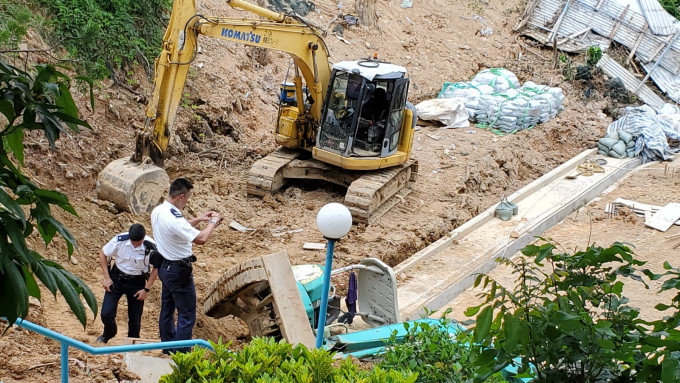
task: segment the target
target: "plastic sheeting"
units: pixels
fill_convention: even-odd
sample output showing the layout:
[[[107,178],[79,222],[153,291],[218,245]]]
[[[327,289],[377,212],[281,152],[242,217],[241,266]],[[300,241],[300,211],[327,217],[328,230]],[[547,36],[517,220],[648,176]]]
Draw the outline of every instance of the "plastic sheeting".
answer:
[[[640,157],[643,164],[647,162],[659,160],[670,160],[679,149],[671,149],[667,142],[667,138],[680,139],[680,135],[666,119],[662,118],[649,106],[644,105],[639,107],[629,107],[625,108],[625,115],[616,121],[610,124],[607,130],[607,135],[611,137],[621,131],[631,134],[635,139],[634,153],[635,157]]]
[[[464,104],[464,99],[460,98],[443,98],[439,99],[434,99],[426,100],[416,105],[416,109],[418,118],[424,120],[437,120],[444,124],[444,128],[454,128],[469,127],[468,113]]]

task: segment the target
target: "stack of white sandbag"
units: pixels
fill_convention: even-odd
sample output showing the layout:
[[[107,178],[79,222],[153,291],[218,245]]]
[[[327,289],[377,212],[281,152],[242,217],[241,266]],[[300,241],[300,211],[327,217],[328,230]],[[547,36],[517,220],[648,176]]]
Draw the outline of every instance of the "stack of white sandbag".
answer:
[[[519,81],[514,73],[503,68],[493,68],[481,71],[474,76],[471,81],[473,83],[490,86],[494,92],[503,92],[509,89],[516,89],[520,87]]]
[[[438,98],[462,98],[470,120],[474,122],[477,121],[477,115],[480,109],[479,106],[479,99],[482,95],[489,94],[494,92],[494,88],[490,86],[477,83],[469,82],[448,83],[445,83],[441,92],[439,93]]]
[[[495,68],[479,72],[470,82],[452,83],[446,83],[438,98],[457,97],[463,98],[470,120],[478,122],[480,125],[509,133],[519,130],[529,128],[555,117],[563,108],[564,95],[561,89],[527,82],[521,87],[517,78],[512,72],[501,68]]]

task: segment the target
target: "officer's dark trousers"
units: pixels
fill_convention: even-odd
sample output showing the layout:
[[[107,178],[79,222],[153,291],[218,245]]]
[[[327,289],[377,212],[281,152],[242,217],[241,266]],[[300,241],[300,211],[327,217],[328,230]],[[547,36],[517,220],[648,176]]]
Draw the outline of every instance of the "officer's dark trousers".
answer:
[[[124,295],[126,296],[128,305],[128,337],[138,338],[140,335],[140,328],[144,302],[137,299],[133,296],[145,287],[145,279],[141,276],[128,276],[119,271],[114,265],[110,273],[110,276],[113,282],[110,292],[105,292],[104,298],[101,311],[101,319],[104,325],[104,330],[103,335],[108,339],[113,338],[117,333],[116,315],[120,298]]]
[[[162,282],[161,311],[159,318],[159,324],[160,336],[162,341],[171,341],[192,339],[193,328],[196,320],[196,294],[192,271],[191,262],[163,260],[159,272],[159,277]],[[190,347],[172,350],[164,350],[166,353],[170,351],[186,352],[190,351]],[[177,322],[175,325],[175,311],[177,311]]]

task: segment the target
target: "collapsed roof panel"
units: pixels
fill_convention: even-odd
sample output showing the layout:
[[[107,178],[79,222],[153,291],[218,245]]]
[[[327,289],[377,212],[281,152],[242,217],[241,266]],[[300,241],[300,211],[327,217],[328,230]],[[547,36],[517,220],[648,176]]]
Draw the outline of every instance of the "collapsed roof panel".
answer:
[[[660,35],[669,35],[673,34],[677,31],[675,18],[666,12],[657,0],[638,0],[640,4],[643,13],[651,31],[655,34]]]
[[[671,16],[654,0],[535,0],[529,4],[524,18],[516,27],[521,33],[551,46],[556,43],[560,49],[573,52],[582,51],[593,45],[599,45],[603,50],[609,46],[608,42],[614,41],[627,47],[631,52],[629,60],[635,55],[644,65],[645,69],[652,72],[650,77],[657,83],[669,81],[669,76],[676,76],[680,71],[680,39],[675,39],[678,34],[678,22]],[[672,91],[675,87],[666,83],[661,89],[668,89],[669,97],[676,101],[680,101],[680,92]]]

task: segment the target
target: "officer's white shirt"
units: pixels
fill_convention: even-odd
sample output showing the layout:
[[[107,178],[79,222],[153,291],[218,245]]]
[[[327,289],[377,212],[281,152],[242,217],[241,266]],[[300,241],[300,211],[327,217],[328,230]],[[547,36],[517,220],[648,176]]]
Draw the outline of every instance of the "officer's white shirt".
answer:
[[[143,243],[138,247],[135,248],[129,238],[128,232],[116,236],[107,243],[102,249],[102,251],[109,261],[115,256],[115,263],[118,269],[122,272],[129,275],[139,275],[149,270],[149,261],[148,256],[145,256],[145,246]],[[148,240],[154,242],[151,237],[145,236],[144,240]]]
[[[181,211],[168,201],[164,201],[162,204],[153,209],[151,216],[152,230],[157,243],[157,248],[164,258],[172,261],[186,258],[192,256],[192,243],[198,235],[200,231],[193,227],[182,215]]]

